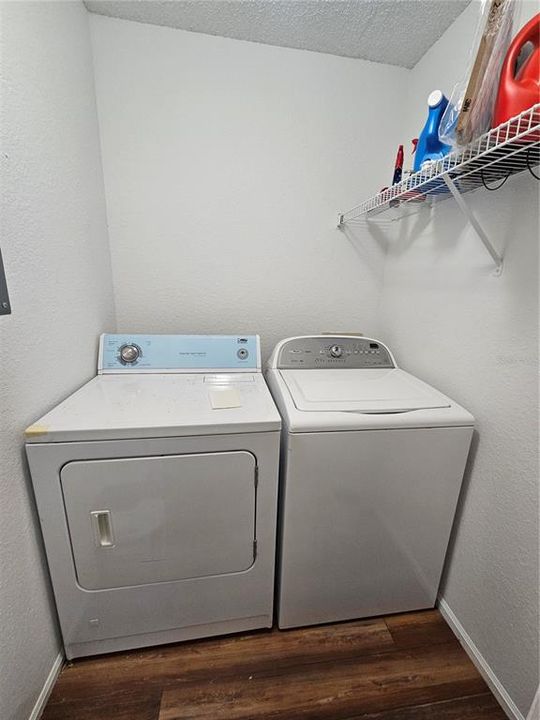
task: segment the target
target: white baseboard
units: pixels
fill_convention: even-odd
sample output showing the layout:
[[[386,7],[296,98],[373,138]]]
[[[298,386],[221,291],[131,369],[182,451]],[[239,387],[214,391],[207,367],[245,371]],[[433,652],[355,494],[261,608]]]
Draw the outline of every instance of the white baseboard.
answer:
[[[449,606],[443,598],[438,598],[438,607],[442,615],[464,648],[472,662],[476,667],[491,690],[510,720],[525,720],[525,718],[516,705],[488,663],[474,643]]]
[[[55,659],[32,711],[29,717],[29,720],[39,720],[56,681],[64,664],[64,655],[62,650]]]

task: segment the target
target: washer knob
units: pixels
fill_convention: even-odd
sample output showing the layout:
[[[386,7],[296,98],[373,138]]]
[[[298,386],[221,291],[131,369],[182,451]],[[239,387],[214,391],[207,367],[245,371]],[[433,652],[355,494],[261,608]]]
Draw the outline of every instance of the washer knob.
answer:
[[[141,352],[139,347],[133,344],[127,344],[122,346],[119,351],[119,355],[122,362],[126,364],[131,364],[137,361],[140,356]]]
[[[341,357],[343,353],[343,349],[341,346],[337,345],[333,345],[330,349],[330,355],[335,358],[337,358]]]

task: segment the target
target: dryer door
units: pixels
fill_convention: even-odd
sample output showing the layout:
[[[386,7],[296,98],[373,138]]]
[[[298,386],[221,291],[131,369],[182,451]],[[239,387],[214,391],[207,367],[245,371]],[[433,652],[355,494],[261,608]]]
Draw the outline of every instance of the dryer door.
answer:
[[[256,490],[256,459],[250,452],[233,452],[69,462],[61,469],[61,481],[75,567],[79,584],[85,589],[94,590],[169,581],[238,572],[248,569],[254,563]]]

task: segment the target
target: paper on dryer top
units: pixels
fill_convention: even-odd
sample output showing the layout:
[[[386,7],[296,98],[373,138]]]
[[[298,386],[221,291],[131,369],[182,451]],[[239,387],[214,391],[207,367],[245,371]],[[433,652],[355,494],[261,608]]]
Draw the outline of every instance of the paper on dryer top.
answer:
[[[211,388],[208,392],[212,408],[216,410],[240,407],[242,404],[239,392],[235,387],[224,387],[222,388]]]
[[[282,370],[281,374],[288,387],[297,410],[312,412],[344,412],[377,413],[404,412],[413,410],[450,407],[448,398],[416,378],[398,369],[361,369]]]

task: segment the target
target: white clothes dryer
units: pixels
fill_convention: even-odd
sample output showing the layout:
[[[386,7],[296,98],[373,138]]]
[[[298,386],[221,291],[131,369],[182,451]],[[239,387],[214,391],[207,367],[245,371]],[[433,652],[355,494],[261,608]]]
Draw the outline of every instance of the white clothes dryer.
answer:
[[[272,626],[280,419],[261,372],[258,336],[147,336],[127,335],[102,335],[97,376],[26,430],[26,448],[67,658]]]
[[[310,336],[286,339],[277,345],[268,364],[267,381],[283,418],[281,475],[278,589],[278,622],[281,629],[434,607],[473,431],[474,419],[467,411],[433,388],[398,368],[390,350],[377,340],[358,336]]]

